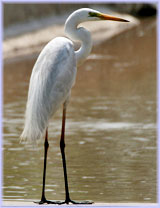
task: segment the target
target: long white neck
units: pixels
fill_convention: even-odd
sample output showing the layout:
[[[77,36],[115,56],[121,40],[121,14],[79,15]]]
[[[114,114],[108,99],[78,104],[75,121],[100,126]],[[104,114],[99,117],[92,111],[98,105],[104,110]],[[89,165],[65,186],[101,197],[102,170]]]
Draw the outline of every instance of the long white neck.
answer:
[[[92,44],[91,35],[89,31],[82,27],[77,28],[77,26],[84,20],[82,20],[75,18],[68,18],[65,24],[65,32],[67,36],[73,40],[77,40],[81,42],[81,46],[79,50],[75,51],[76,56],[77,64],[78,65],[82,64],[87,57],[90,53],[92,48]]]

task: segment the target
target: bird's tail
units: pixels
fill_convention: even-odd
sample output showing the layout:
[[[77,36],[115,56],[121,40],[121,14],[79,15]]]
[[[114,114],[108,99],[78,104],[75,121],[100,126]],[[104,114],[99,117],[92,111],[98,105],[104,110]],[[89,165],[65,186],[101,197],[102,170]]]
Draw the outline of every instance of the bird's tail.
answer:
[[[40,131],[39,128],[35,128],[35,124],[33,127],[29,124],[30,125],[26,124],[25,125],[24,129],[20,137],[20,143],[31,143],[36,144],[40,142],[38,141],[41,141],[44,134],[44,132]]]
[[[48,117],[44,116],[46,117],[43,116],[43,111],[41,114],[36,104],[37,103],[30,102],[30,99],[27,103],[26,111],[25,116],[25,122],[24,129],[20,137],[20,142],[29,143],[33,143],[35,144],[40,142],[44,136],[45,131],[48,125]]]

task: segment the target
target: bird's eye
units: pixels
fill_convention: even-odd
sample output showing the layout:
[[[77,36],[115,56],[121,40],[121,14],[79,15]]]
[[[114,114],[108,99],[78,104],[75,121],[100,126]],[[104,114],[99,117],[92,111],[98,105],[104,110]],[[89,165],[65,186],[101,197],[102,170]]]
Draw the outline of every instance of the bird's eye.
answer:
[[[99,14],[94,12],[89,12],[88,15],[89,13],[89,17],[99,17]]]

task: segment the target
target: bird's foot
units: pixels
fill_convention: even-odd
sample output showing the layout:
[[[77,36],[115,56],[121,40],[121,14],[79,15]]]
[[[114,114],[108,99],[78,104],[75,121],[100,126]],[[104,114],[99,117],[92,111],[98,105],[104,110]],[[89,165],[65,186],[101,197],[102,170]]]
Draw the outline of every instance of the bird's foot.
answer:
[[[40,205],[45,204],[61,204],[61,201],[52,201],[44,199],[40,199],[42,200],[38,202],[33,202],[38,204]]]
[[[66,199],[65,201],[60,201],[62,202],[58,203],[59,205],[66,204],[70,204],[68,203],[75,204],[92,204],[95,202],[91,201],[74,201],[70,199]]]
[[[46,204],[55,204],[59,205],[66,204],[71,204],[69,203],[74,204],[92,204],[95,202],[91,201],[74,201],[70,199],[71,198],[64,200],[66,201],[56,201],[52,200],[54,201],[46,200],[46,198],[42,198],[44,199],[40,199],[42,200],[38,202],[33,202],[39,204],[39,205]]]

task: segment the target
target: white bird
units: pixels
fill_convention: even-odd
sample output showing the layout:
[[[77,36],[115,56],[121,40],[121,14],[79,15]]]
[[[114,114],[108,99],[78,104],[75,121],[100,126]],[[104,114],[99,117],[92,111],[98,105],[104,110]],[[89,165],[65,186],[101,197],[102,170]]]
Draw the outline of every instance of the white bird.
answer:
[[[129,21],[120,18],[108,15],[92,9],[86,8],[75,10],[70,16],[69,16],[65,23],[65,32],[68,37],[73,40],[77,40],[81,42],[81,46],[79,50],[74,51],[74,47],[72,41],[67,38],[63,37],[59,37],[52,40],[47,44],[41,52],[35,64],[31,75],[29,87],[28,98],[26,109],[25,118],[25,124],[24,129],[21,136],[21,140],[25,140],[35,142],[41,139],[45,133],[44,152],[44,160],[43,181],[41,201],[37,203],[41,204],[45,203],[52,204],[61,204],[65,203],[67,204],[71,203],[78,204],[90,204],[94,202],[88,201],[77,202],[70,199],[67,176],[66,164],[65,155],[65,126],[66,110],[72,88],[75,82],[76,75],[77,69],[77,65],[82,64],[87,57],[91,53],[92,43],[91,36],[89,31],[82,27],[78,27],[79,24],[86,21],[109,20],[125,22]],[[64,172],[65,190],[66,197],[64,202],[58,201],[50,201],[46,199],[45,194],[45,182],[47,158],[47,153],[49,145],[48,140],[48,127],[49,121],[58,109],[63,103],[62,131],[61,132],[60,147],[62,156],[63,168]]]

